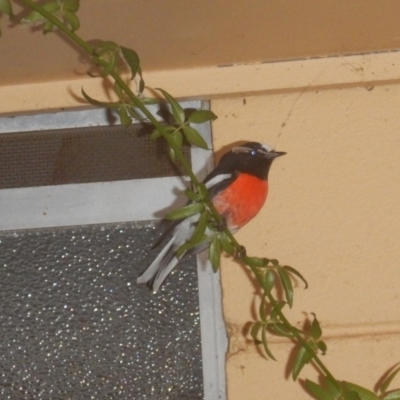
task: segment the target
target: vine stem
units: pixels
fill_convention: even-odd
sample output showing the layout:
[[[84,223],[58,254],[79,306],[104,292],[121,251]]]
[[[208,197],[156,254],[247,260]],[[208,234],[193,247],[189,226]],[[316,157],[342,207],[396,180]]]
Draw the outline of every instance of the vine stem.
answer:
[[[19,2],[23,3],[32,9],[40,14],[56,26],[73,41],[80,47],[84,50],[91,55],[94,55],[94,48],[69,29],[58,19],[48,12],[42,7],[38,4],[30,0],[20,0]]]
[[[193,185],[198,189],[199,193],[204,193],[199,187],[202,185],[193,171],[190,164],[183,154],[179,147],[175,143],[163,126],[153,115],[133,92],[130,88],[118,73],[113,70],[109,74],[119,86],[128,96],[134,106],[140,110],[145,116],[162,135],[174,152],[180,164],[190,178]],[[95,59],[101,66],[106,67],[107,63],[99,58],[94,47],[91,46],[85,41],[73,32],[61,21],[48,12],[39,5],[30,0],[19,0],[23,3],[40,14],[56,26],[73,42]],[[223,222],[223,218],[219,214],[211,201],[208,197],[202,199],[211,212],[217,223]],[[225,233],[230,234],[229,230],[225,229]]]
[[[337,389],[341,390],[341,388],[337,381],[329,370],[321,360],[318,355],[311,347],[303,337],[295,330],[282,312],[279,308],[276,301],[274,297],[269,293],[264,292],[266,296],[271,303],[274,308],[277,312],[280,318],[285,325],[291,332],[298,342],[306,349],[320,369],[335,385]],[[250,266],[254,274],[255,267]],[[260,283],[259,279],[257,278]]]
[[[286,327],[291,333],[296,340],[306,349],[313,359],[315,363],[324,374],[335,384],[336,388],[340,391],[342,390],[336,379],[330,371],[325,365],[320,358],[307,342],[292,325],[281,310],[275,298],[271,294],[263,289],[265,295],[268,299],[279,316],[281,320]],[[257,266],[253,265],[252,260],[246,255],[241,259],[251,270],[255,276],[259,284],[263,288],[264,286],[263,281],[263,277],[258,270]],[[241,247],[241,246],[229,230],[225,232],[233,244],[238,251]]]
[[[176,156],[183,168],[190,178],[192,183],[199,189],[202,185],[194,173],[190,164],[179,148],[168,134],[161,123],[160,123],[133,92],[127,84],[117,72],[112,70],[109,74],[123,91],[127,94],[133,105],[141,111],[145,116],[161,134],[174,151]],[[92,57],[97,63],[103,67],[107,67],[107,62],[101,60],[95,49],[72,31],[61,21],[48,12],[39,5],[31,0],[19,0],[19,2],[24,4],[31,9],[37,12],[57,27],[73,42]],[[309,345],[297,331],[292,326],[278,306],[277,302],[271,294],[264,291],[265,295],[277,312],[280,318],[287,328],[301,345],[306,349],[322,372],[341,390],[341,388],[332,374]],[[249,266],[255,276],[261,287],[263,287],[263,278],[256,266],[254,266],[248,256],[243,256],[242,261]],[[208,197],[203,200],[217,222],[222,222],[223,218],[219,214]],[[229,229],[225,229],[224,232],[229,238],[238,252],[242,247],[233,236]]]
[[[278,306],[276,299],[268,292],[264,291],[265,296],[266,296],[279,316],[281,320],[300,344],[306,349],[320,369],[336,386],[340,391],[341,389],[340,385],[337,382],[333,375],[321,360],[318,355],[304,339],[297,330],[293,328],[291,324]],[[252,266],[249,262],[247,264],[255,275],[261,287],[263,286],[262,277],[256,267]]]

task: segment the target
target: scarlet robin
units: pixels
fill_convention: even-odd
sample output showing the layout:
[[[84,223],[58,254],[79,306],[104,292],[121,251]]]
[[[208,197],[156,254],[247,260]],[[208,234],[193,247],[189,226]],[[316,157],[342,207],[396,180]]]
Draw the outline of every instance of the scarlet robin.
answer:
[[[274,151],[269,145],[253,142],[249,142],[233,148],[222,156],[217,166],[203,181],[207,189],[211,200],[219,214],[225,219],[227,227],[234,233],[256,216],[265,202],[268,194],[268,176],[271,165],[274,159],[287,153]],[[148,268],[142,274],[137,280],[137,284],[147,284],[152,291],[157,291],[170,273],[184,255],[195,254],[209,246],[209,242],[205,241],[196,247],[184,253],[178,258],[176,254],[177,249],[191,238],[200,214],[196,214],[185,219],[174,222],[171,231],[171,238]]]

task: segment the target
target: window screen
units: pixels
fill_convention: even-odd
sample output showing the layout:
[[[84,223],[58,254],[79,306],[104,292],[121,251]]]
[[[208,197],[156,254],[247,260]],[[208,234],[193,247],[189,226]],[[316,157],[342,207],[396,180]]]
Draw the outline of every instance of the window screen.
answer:
[[[147,127],[133,126],[128,132],[118,126],[109,128],[100,110],[2,119],[0,125],[0,150],[7,162],[0,163],[2,171],[0,197],[0,208],[3,214],[0,226],[0,397],[6,399],[163,399],[180,400],[225,399],[224,360],[226,340],[221,311],[218,277],[198,256],[185,260],[157,294],[153,294],[145,287],[136,285],[136,279],[158,253],[151,248],[164,228],[157,220],[169,209],[183,203],[184,199],[175,200],[185,183],[180,171],[163,156],[163,149],[142,134]],[[187,148],[193,167],[201,178],[210,167],[210,151]],[[186,107],[197,108],[208,106],[202,102],[190,102]],[[209,126],[199,127],[210,144]]]
[[[148,125],[135,124],[128,128],[121,127],[120,125],[24,132],[8,133],[0,136],[0,189],[50,185],[59,185],[73,183],[106,182],[121,180],[176,176],[181,174],[179,167],[171,162],[168,156],[166,143],[162,140],[154,141],[149,138],[151,131]],[[190,152],[187,145],[185,149],[186,157],[190,158]]]
[[[150,249],[159,233],[154,223],[128,223],[120,224],[44,229],[0,233],[1,274],[0,285],[0,399],[84,399],[203,399],[203,385],[196,261],[194,257],[183,264],[179,271],[172,275],[158,295],[152,295],[147,288],[136,286],[136,278],[154,256]]]

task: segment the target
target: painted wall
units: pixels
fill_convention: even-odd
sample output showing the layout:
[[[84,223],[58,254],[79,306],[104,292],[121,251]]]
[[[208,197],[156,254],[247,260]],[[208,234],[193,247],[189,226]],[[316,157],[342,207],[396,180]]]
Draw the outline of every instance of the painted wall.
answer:
[[[122,0],[86,0],[80,2],[79,16],[81,23],[79,34],[87,40],[110,40],[136,50],[141,58],[143,71],[152,71],[195,68],[208,66],[241,64],[321,57],[331,55],[365,53],[391,50],[399,47],[400,26],[398,22],[400,7],[398,0],[292,0],[288,1],[240,0],[221,1],[205,0],[144,1]],[[0,86],[6,85],[37,82],[80,79],[85,76],[88,66],[86,56],[57,35],[43,35],[39,30],[21,29],[11,24],[4,18],[0,52]],[[21,8],[15,7],[16,15],[20,17]]]
[[[400,267],[400,118],[397,110],[400,105],[400,85],[384,85],[368,88],[360,87],[275,94],[214,100],[211,108],[220,117],[213,125],[215,146],[217,150],[229,143],[239,140],[254,140],[273,144],[277,150],[287,151],[287,155],[275,161],[270,173],[270,193],[266,205],[258,217],[236,235],[239,241],[246,246],[249,254],[275,258],[298,269],[307,279],[310,285],[308,291],[298,287],[295,294],[295,305],[290,315],[293,322],[301,324],[307,314],[315,312],[321,322],[328,345],[328,354],[323,358],[336,377],[372,387],[387,369],[400,361]],[[290,378],[285,382],[286,368],[293,346],[286,340],[271,339],[271,349],[279,362],[265,361],[256,350],[249,335],[243,336],[247,321],[254,321],[257,298],[254,287],[246,269],[231,261],[225,260],[222,269],[223,304],[230,341],[230,349],[227,359],[228,388],[229,400],[254,399],[306,399],[311,398]],[[316,376],[310,366],[300,375],[302,379]]]
[[[195,97],[212,98],[212,110],[220,116],[213,126],[216,151],[237,140],[256,140],[273,144],[277,149],[287,151],[287,155],[277,160],[271,169],[269,198],[259,217],[238,233],[237,237],[247,248],[249,254],[278,258],[283,263],[291,265],[305,275],[310,285],[309,290],[296,289],[294,308],[290,314],[292,321],[301,323],[306,315],[315,312],[322,324],[329,349],[325,360],[337,378],[373,386],[388,368],[400,360],[399,270],[400,250],[400,160],[399,156],[400,138],[400,87],[398,83],[400,57],[396,52],[388,55],[373,55],[219,68],[185,70],[147,74],[147,84],[151,87],[162,87],[179,97]],[[271,340],[271,348],[279,362],[267,361],[260,356],[250,339],[242,334],[247,322],[254,320],[255,290],[245,269],[229,261],[224,261],[222,269],[223,304],[230,341],[230,350],[227,358],[228,400],[305,399],[311,398],[291,379],[285,380],[287,362],[293,346],[285,340]],[[94,98],[103,92],[101,85],[93,80],[73,81],[0,87],[0,96],[9,100],[0,104],[0,112],[13,113],[64,107],[79,107],[83,104],[69,93],[79,93],[82,85]],[[303,378],[316,376],[312,368],[306,368]]]

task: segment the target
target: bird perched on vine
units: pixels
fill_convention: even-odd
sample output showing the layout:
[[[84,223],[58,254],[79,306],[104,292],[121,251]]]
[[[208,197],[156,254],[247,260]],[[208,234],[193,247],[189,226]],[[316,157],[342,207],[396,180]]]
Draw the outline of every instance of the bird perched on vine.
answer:
[[[218,213],[223,217],[227,227],[233,234],[255,217],[265,203],[268,193],[268,176],[271,165],[274,159],[287,153],[273,150],[269,145],[253,142],[248,142],[244,144],[234,147],[223,155],[215,169],[203,181],[208,191],[208,195]],[[195,254],[205,249],[209,246],[212,234],[216,234],[208,229],[205,232],[205,239],[198,245],[178,255],[177,250],[183,245],[190,240],[200,217],[199,212],[184,219],[174,221],[169,229],[170,238],[156,258],[137,280],[137,284],[147,284],[150,289],[157,291],[171,272],[183,257],[191,254]]]

